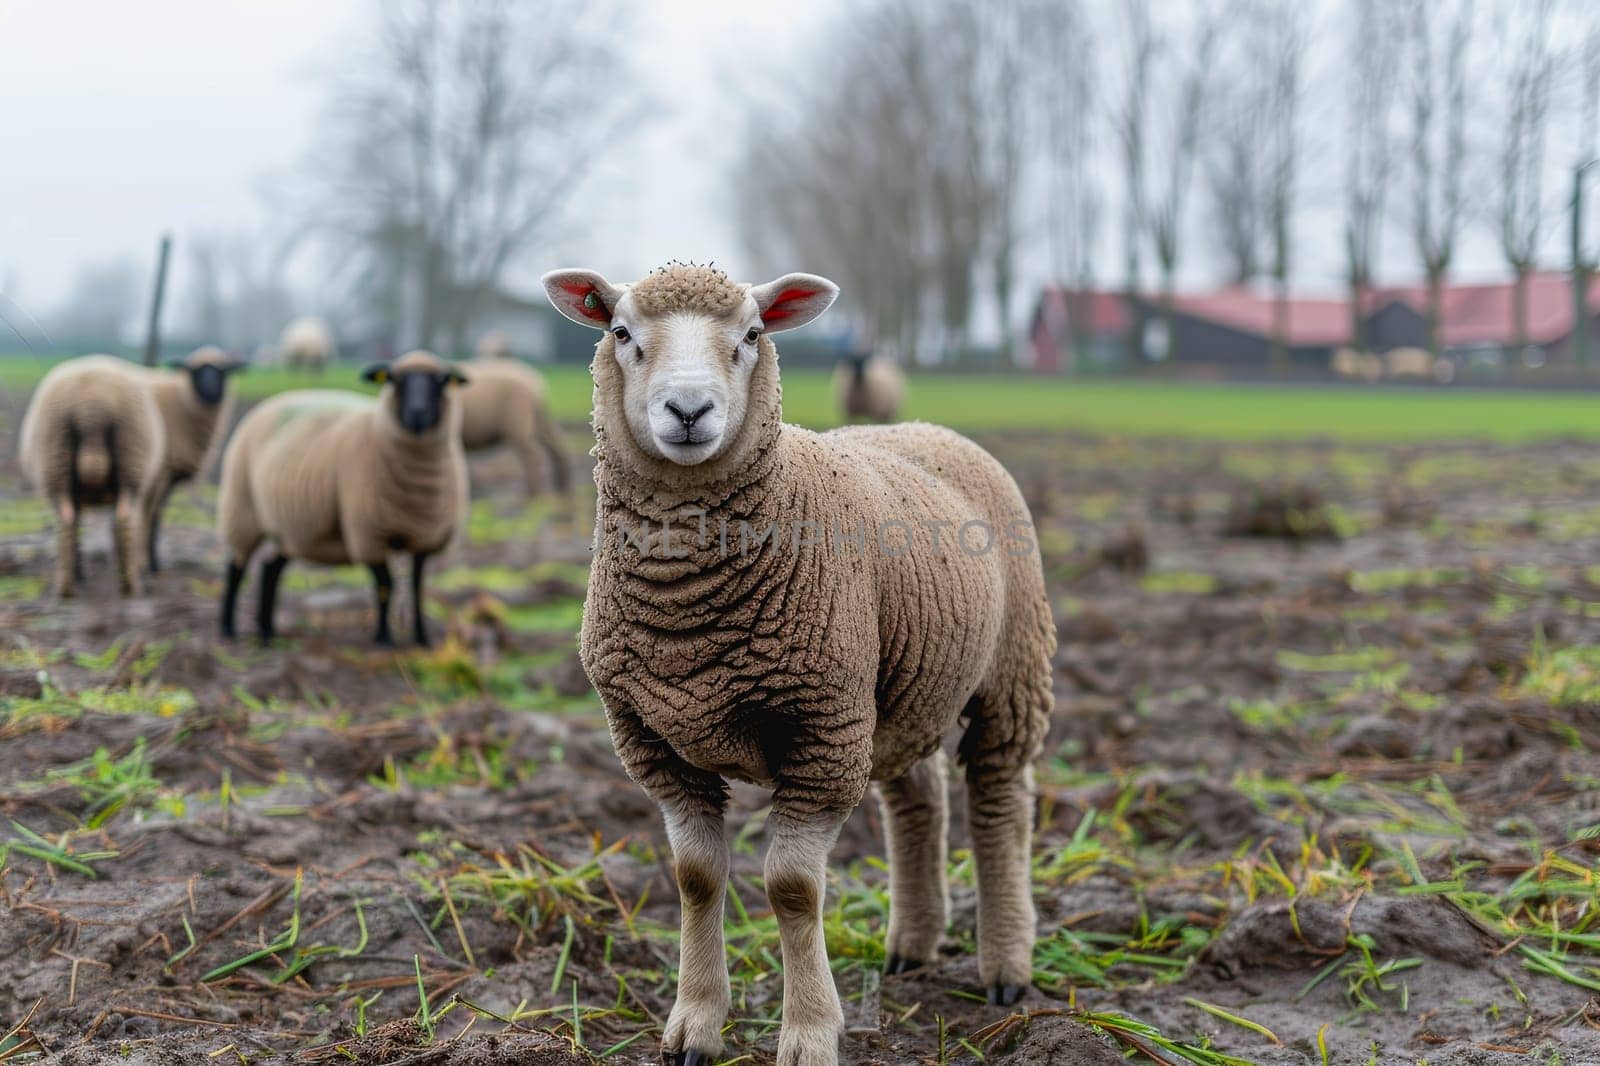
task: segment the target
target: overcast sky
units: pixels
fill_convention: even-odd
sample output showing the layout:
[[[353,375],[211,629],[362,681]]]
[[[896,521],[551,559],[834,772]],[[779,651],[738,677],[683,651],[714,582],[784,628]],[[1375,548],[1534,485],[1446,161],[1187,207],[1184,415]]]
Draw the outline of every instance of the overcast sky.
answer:
[[[127,252],[151,258],[159,232],[255,229],[272,191],[303,160],[320,107],[325,72],[338,67],[341,47],[366,23],[363,0],[276,0],[270,3],[218,3],[213,0],[89,0],[54,3],[0,0],[0,127],[5,134],[0,167],[0,286],[32,309],[45,308],[62,296],[77,266]],[[670,258],[714,260],[742,278],[748,258],[725,214],[728,143],[738,130],[729,87],[781,68],[793,49],[807,45],[837,0],[803,6],[747,4],[738,0],[681,0],[645,6],[617,46],[628,48],[660,117],[580,191],[586,222],[520,263],[511,280],[525,284],[548,266],[581,263],[626,279]],[[1308,184],[1320,185],[1325,202],[1310,209],[1300,229],[1297,283],[1307,290],[1335,290],[1340,272],[1336,159],[1308,159]],[[1501,269],[1492,239],[1480,229],[1466,243],[1457,273],[1469,277],[1499,276]],[[1192,240],[1183,275],[1190,285],[1212,281],[1215,267]],[[1396,234],[1386,257],[1386,280],[1402,280],[1414,270]],[[1037,255],[1023,269],[1025,288],[1042,281]],[[1115,203],[1115,159],[1106,158],[1107,198]],[[1103,276],[1121,260],[1102,251]],[[1552,251],[1564,230],[1558,222],[1550,227]],[[1205,203],[1197,185],[1193,201],[1198,217]],[[1196,240],[1204,240],[1204,218],[1195,218]]]

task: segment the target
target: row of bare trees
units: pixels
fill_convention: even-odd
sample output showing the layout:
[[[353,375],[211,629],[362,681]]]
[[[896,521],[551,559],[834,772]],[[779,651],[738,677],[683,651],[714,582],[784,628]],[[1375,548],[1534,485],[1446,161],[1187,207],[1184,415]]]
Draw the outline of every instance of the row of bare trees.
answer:
[[[958,358],[969,351],[979,303],[1000,310],[1002,351],[1009,345],[1019,261],[1040,259],[1071,290],[1117,285],[1169,314],[1178,277],[1202,264],[1230,284],[1270,283],[1276,296],[1275,359],[1286,360],[1290,288],[1316,213],[1336,213],[1357,345],[1380,265],[1395,261],[1384,238],[1399,233],[1426,284],[1430,344],[1438,348],[1442,294],[1469,226],[1494,235],[1517,286],[1516,332],[1527,337],[1526,281],[1547,249],[1565,185],[1555,180],[1568,163],[1594,154],[1600,117],[1600,13],[1573,0],[1344,0],[1319,7],[1296,0],[1057,2],[1042,0],[872,0],[841,17],[777,102],[757,98],[735,168],[751,250],[774,260],[793,255],[844,277],[863,332],[903,351]],[[1121,277],[1102,264],[1102,248],[1120,247]],[[1114,205],[1120,233],[1102,233],[1102,220]]]

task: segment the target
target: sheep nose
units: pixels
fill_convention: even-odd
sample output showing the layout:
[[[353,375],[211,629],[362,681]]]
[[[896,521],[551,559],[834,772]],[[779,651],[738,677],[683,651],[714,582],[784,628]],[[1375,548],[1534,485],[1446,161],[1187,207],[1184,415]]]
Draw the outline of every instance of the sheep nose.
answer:
[[[702,417],[713,409],[714,402],[708,401],[698,408],[691,412],[686,412],[673,401],[669,400],[665,403],[665,407],[682,422],[685,428],[691,428]]]

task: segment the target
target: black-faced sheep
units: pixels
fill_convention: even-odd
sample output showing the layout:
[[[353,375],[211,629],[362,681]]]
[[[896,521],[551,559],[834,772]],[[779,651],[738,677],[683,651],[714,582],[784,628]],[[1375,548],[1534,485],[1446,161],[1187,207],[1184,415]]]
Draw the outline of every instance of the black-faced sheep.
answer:
[[[852,356],[836,365],[834,379],[835,396],[841,413],[846,420],[862,419],[877,422],[892,422],[897,418],[905,397],[906,385],[904,374],[893,362],[880,356]]]
[[[522,466],[527,492],[534,496],[544,491],[548,482],[561,494],[570,491],[569,460],[559,426],[548,409],[545,379],[536,371],[518,360],[507,358],[479,358],[463,365],[470,382],[460,392],[463,446],[469,453],[505,445],[515,450]]]
[[[454,389],[467,380],[460,370],[430,353],[418,351],[366,369],[363,379],[384,384],[376,401],[352,392],[313,390],[285,392],[256,406],[241,422],[224,454],[217,520],[228,563],[220,623],[224,636],[233,637],[237,596],[249,558],[264,539],[274,541],[274,553],[263,563],[257,625],[262,642],[272,640],[277,585],[290,558],[332,565],[367,564],[375,580],[378,614],[376,642],[390,646],[389,607],[394,584],[387,559],[396,551],[412,554],[413,633],[418,645],[429,643],[423,617],[423,574],[426,558],[446,547],[466,514],[467,474],[460,439],[460,406]]]
[[[286,325],[280,335],[278,346],[279,360],[288,367],[320,373],[336,354],[336,340],[326,321],[318,317],[308,316],[292,320]]]
[[[992,1002],[1011,1004],[1030,984],[1035,920],[1030,892],[1031,770],[1052,710],[1051,664],[1055,634],[1027,508],[1013,480],[989,454],[951,431],[922,424],[812,432],[782,423],[777,353],[767,334],[803,325],[825,310],[837,292],[833,283],[802,273],[747,287],[710,268],[673,265],[631,286],[614,286],[593,271],[557,270],[543,279],[552,302],[570,319],[604,331],[593,359],[598,538],[581,633],[581,659],[605,705],[616,749],[628,772],[660,805],[673,851],[682,909],[680,988],[663,1037],[663,1059],[677,1064],[714,1062],[731,998],[721,925],[730,854],[723,819],[729,777],[773,788],[764,883],[779,925],[786,982],[777,1060],[784,1066],[834,1064],[843,1016],[827,959],[821,922],[827,857],[847,816],[878,781],[888,824],[891,910],[887,949],[891,973],[932,962],[946,921],[944,736],[959,720],[977,874],[979,971]]]
[[[244,366],[242,361],[215,347],[201,347],[185,359],[168,364],[168,369],[146,371],[149,387],[161,417],[165,442],[163,465],[145,501],[144,532],[149,571],[159,571],[158,543],[162,513],[174,488],[205,471],[231,420],[234,397],[230,377]]]
[[[87,506],[111,506],[120,589],[125,596],[141,591],[139,540],[144,509],[162,468],[164,441],[161,418],[142,368],[112,356],[94,355],[65,361],[50,370],[36,387],[21,425],[20,460],[24,475],[49,505],[57,525],[56,593],[70,598],[82,570],[77,542],[81,512]]]

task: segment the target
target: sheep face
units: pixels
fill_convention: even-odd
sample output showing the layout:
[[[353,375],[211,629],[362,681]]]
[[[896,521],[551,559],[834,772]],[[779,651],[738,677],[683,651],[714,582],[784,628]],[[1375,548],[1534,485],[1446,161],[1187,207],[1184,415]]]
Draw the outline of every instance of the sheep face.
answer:
[[[465,384],[467,379],[459,369],[446,363],[429,353],[412,352],[388,364],[373,364],[362,373],[363,380],[386,385],[379,401],[405,432],[419,438],[430,434],[444,423],[451,404],[449,389]]]
[[[214,407],[224,399],[229,375],[242,370],[244,365],[242,361],[216,347],[202,347],[183,360],[165,364],[171,369],[187,374],[194,397],[204,407]]]
[[[608,332],[622,382],[621,407],[633,442],[648,455],[688,467],[717,458],[738,435],[747,413],[751,376],[760,359],[775,357],[770,345],[762,349],[761,334],[798,327],[820,315],[837,295],[837,286],[823,278],[794,273],[764,285],[740,287],[710,268],[676,265],[657,272],[635,286],[614,286],[596,272],[583,270],[554,271],[543,278],[546,291],[556,308],[575,322]]]

